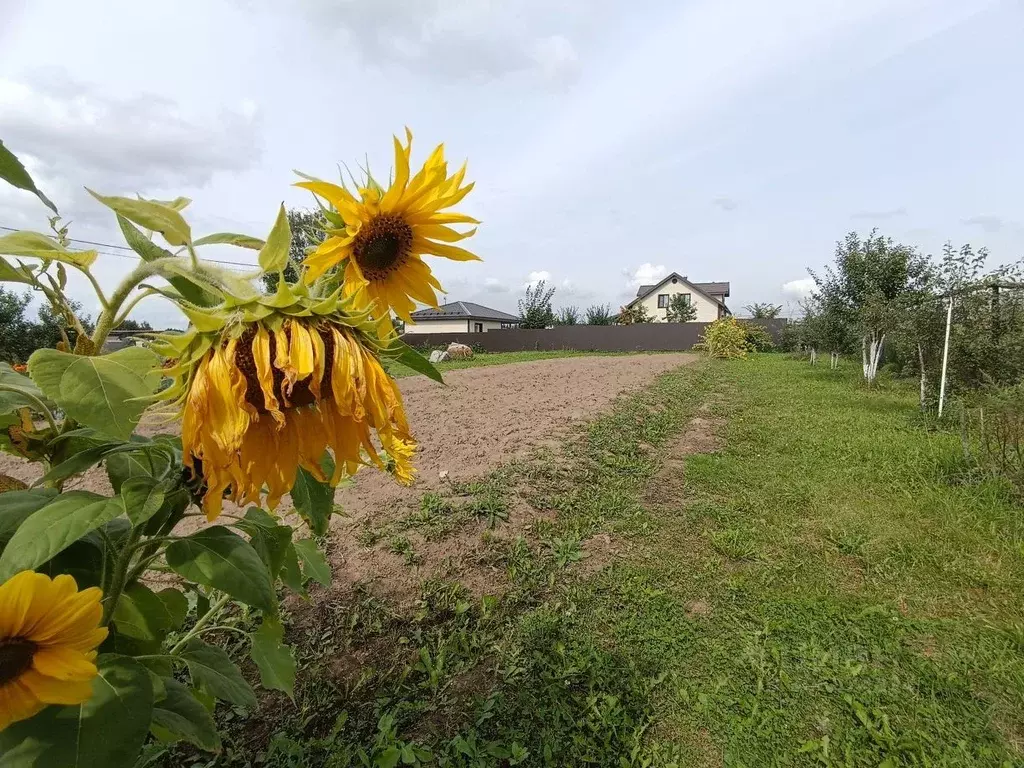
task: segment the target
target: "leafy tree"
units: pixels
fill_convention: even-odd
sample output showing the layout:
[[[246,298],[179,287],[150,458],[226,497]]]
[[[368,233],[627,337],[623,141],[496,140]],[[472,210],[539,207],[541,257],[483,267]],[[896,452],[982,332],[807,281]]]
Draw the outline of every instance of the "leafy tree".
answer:
[[[11,364],[24,363],[32,352],[29,325],[25,319],[25,311],[31,299],[30,292],[20,294],[0,287],[0,360]]]
[[[146,321],[138,321],[128,318],[121,323],[115,330],[126,331],[152,331],[153,329],[151,325]]]
[[[753,303],[744,307],[745,310],[748,311],[753,319],[773,319],[778,317],[783,309],[782,305],[776,305],[769,303]]]
[[[667,322],[682,323],[691,322],[695,320],[697,315],[697,308],[682,294],[675,294],[671,297],[667,311]]]
[[[555,324],[565,326],[571,326],[579,324],[580,320],[580,315],[579,308],[575,306],[567,306],[560,309],[555,320]]]
[[[814,299],[830,313],[835,313],[834,319],[837,324],[856,328],[860,337],[864,378],[869,384],[875,380],[886,337],[895,329],[904,310],[923,296],[928,287],[929,263],[914,248],[897,243],[873,230],[863,241],[856,232],[849,233],[843,242],[837,243],[834,264],[827,267],[822,275],[810,272],[816,284]]]
[[[292,237],[288,263],[283,271],[287,283],[296,283],[299,278],[300,265],[309,251],[313,249],[325,239],[324,228],[328,225],[321,211],[310,211],[302,209],[288,209],[287,215]],[[278,274],[275,272],[262,275],[261,280],[267,293],[272,293],[277,290]]]
[[[592,305],[587,308],[585,312],[585,320],[587,325],[609,325],[613,324],[613,318],[610,305],[606,304]]]
[[[542,280],[533,285],[526,288],[524,298],[519,300],[518,305],[521,318],[520,328],[529,329],[541,329],[546,328],[554,324],[556,319],[551,304],[552,299],[556,288],[547,288],[546,281]]]
[[[616,319],[616,323],[622,325],[628,325],[653,322],[652,318],[644,305],[639,304],[634,307],[625,306],[621,308],[619,313]]]

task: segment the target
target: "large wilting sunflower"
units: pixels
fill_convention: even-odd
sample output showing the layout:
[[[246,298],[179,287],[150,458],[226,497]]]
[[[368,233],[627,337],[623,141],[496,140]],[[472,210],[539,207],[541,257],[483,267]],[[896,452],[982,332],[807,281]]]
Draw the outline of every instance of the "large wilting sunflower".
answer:
[[[422,257],[428,254],[460,261],[480,259],[472,253],[452,244],[471,236],[476,230],[460,232],[448,225],[480,223],[469,216],[445,210],[461,201],[473,187],[473,183],[464,184],[466,165],[449,177],[442,144],[437,147],[417,174],[410,178],[411,134],[407,131],[407,145],[394,138],[395,178],[386,191],[371,181],[358,191],[358,198],[342,186],[320,181],[301,181],[296,185],[309,190],[329,202],[344,228],[328,229],[329,236],[305,261],[305,280],[311,283],[330,268],[342,265],[345,294],[359,296],[363,304],[375,303],[377,318],[387,317],[389,308],[408,323],[416,302],[438,307],[437,290],[443,290]]]
[[[94,587],[79,591],[73,577],[63,574],[53,578],[30,571],[22,571],[0,586],[0,730],[17,721],[31,717],[50,704],[67,705],[81,704],[92,696],[92,679],[97,675],[96,648],[107,637],[107,629],[99,626],[102,614],[100,589]]]
[[[334,485],[367,462],[388,470],[406,484],[412,480],[410,457],[412,442],[398,387],[383,369],[373,346],[373,324],[366,315],[354,316],[341,310],[336,297],[317,299],[292,295],[282,280],[278,296],[229,311],[198,316],[203,331],[194,328],[181,337],[164,337],[154,347],[177,360],[176,366],[164,372],[178,380],[163,396],[182,405],[182,447],[186,463],[207,485],[202,502],[209,521],[219,516],[225,492],[237,504],[259,503],[265,488],[271,509],[293,488],[299,466]],[[329,448],[336,468],[328,478],[321,461]]]

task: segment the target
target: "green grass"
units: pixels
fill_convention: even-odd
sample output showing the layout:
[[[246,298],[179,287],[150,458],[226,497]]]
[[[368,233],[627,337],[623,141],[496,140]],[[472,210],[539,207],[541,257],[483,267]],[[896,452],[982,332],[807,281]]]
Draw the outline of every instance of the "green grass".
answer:
[[[592,352],[569,350],[558,350],[554,351],[531,351],[500,353],[476,353],[472,359],[447,361],[435,365],[442,372],[480,366],[499,365],[512,363],[568,357],[591,356],[619,356],[627,353]],[[400,364],[394,364],[390,371],[395,378],[417,375],[412,369]]]
[[[220,712],[229,732],[225,753],[211,761],[167,764],[291,767],[376,765],[499,766],[1000,766],[1024,766],[1024,513],[1005,486],[979,479],[964,465],[956,436],[914,427],[914,394],[895,387],[867,392],[850,371],[831,372],[766,354],[752,359],[687,367],[669,373],[553,448],[453,490],[448,496],[425,493],[421,509],[397,525],[365,537],[408,557],[413,530],[430,540],[450,535],[467,522],[485,518],[483,561],[509,578],[503,596],[473,599],[458,583],[427,579],[412,617],[366,594],[322,605],[288,636],[301,650],[296,704],[277,697],[249,720]],[[718,452],[671,461],[675,439],[703,405],[705,418],[717,418],[724,445]],[[514,496],[545,512],[528,537],[498,537]],[[603,568],[589,562],[594,534],[610,535],[624,554]]]

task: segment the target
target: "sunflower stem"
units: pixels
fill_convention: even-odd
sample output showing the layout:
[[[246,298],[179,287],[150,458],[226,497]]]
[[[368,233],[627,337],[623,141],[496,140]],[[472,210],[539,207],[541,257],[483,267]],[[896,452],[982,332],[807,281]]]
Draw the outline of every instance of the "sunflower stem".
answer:
[[[126,577],[134,547],[142,535],[142,527],[132,528],[125,546],[117,560],[111,578],[110,588],[103,598],[103,613],[101,623],[102,627],[108,625],[114,611],[126,584]]]
[[[32,403],[32,404],[44,417],[55,434],[59,432],[55,419],[51,412],[42,400],[28,392],[17,387],[5,385],[0,385],[0,391],[6,391],[16,393]]]
[[[185,636],[181,638],[169,652],[170,655],[175,655],[192,639],[198,636],[201,632],[203,628],[219,615],[220,612],[230,599],[230,595],[224,594],[216,603],[212,604],[205,614],[197,620],[196,624],[192,628]]]
[[[108,300],[108,305],[99,316],[92,338],[96,351],[100,351],[110,332],[116,327],[116,323],[121,314],[120,310],[129,296],[138,286],[141,282],[149,277],[160,273],[165,264],[175,260],[170,258],[164,258],[141,263],[124,279]]]

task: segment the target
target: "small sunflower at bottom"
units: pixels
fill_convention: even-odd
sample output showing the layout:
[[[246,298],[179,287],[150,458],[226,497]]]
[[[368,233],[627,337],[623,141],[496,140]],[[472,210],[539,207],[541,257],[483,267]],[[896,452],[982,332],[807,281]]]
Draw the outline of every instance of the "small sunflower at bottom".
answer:
[[[92,682],[98,673],[95,662],[98,646],[107,637],[107,629],[99,626],[102,616],[101,591],[94,587],[79,591],[74,578],[64,573],[53,578],[33,571],[22,571],[0,585],[0,731],[15,722],[32,717],[48,705],[72,705],[84,703],[92,694]]]

